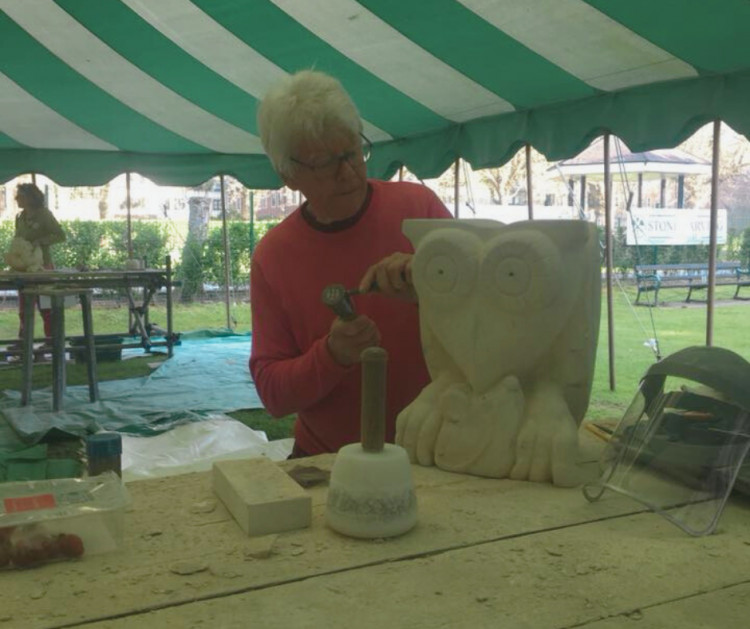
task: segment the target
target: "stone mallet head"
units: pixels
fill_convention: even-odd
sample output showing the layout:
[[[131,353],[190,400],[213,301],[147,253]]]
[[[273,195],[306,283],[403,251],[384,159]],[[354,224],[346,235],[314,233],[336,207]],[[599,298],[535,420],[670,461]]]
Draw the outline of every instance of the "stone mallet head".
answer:
[[[347,321],[355,319],[357,316],[350,295],[351,293],[341,284],[330,284],[324,288],[321,297],[322,302],[332,310],[340,318]]]

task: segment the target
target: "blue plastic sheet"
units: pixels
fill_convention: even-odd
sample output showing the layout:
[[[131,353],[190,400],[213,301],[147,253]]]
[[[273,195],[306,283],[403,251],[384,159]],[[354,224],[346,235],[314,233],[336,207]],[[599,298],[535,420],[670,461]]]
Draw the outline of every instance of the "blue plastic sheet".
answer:
[[[147,377],[99,383],[101,401],[89,403],[87,386],[71,386],[66,389],[63,412],[52,413],[52,389],[34,390],[31,405],[20,407],[20,392],[6,390],[0,401],[0,412],[24,444],[36,443],[54,430],[80,436],[100,430],[113,430],[143,435],[158,434],[183,423],[203,420],[211,412],[229,412],[240,409],[263,408],[249,373],[250,335],[216,335],[212,333],[183,335],[183,343],[175,348],[174,355]],[[17,444],[0,444],[0,449],[16,449]],[[0,431],[0,442],[4,435],[16,439],[5,429]]]

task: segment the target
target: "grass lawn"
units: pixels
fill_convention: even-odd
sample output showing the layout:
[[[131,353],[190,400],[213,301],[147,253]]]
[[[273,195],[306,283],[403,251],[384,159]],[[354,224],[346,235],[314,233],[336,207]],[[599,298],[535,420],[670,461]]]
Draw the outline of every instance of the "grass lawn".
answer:
[[[614,345],[615,391],[609,390],[609,373],[606,298],[603,294],[602,312],[596,369],[590,406],[587,416],[593,419],[611,418],[619,419],[634,395],[640,379],[655,359],[654,352],[644,344],[655,335],[652,329],[652,318],[662,357],[689,346],[706,344],[706,305],[698,303],[684,304],[687,289],[662,289],[659,297],[667,304],[654,308],[630,306],[635,298],[635,289],[629,288],[623,291],[616,286],[614,292]],[[731,350],[750,361],[750,301],[731,300],[734,291],[733,287],[717,287],[714,311],[713,345]]]
[[[635,307],[627,303],[635,298],[635,290],[616,287],[614,295],[615,391],[609,390],[606,298],[604,294],[597,361],[592,396],[588,417],[595,419],[619,419],[630,401],[644,372],[655,361],[654,352],[645,344],[653,337],[652,318],[663,357],[687,346],[706,344],[706,308],[704,304],[684,304],[685,289],[663,289],[659,294],[667,304],[657,308]],[[750,361],[750,302],[732,301],[733,288],[719,287],[714,314],[714,345],[732,350]],[[174,304],[174,329],[181,332],[227,325],[223,302],[191,305]],[[291,436],[292,417],[275,420],[262,410],[244,410],[230,414],[254,429],[265,431],[270,440]],[[156,361],[154,357],[137,357],[124,361],[99,363],[100,380],[121,379],[146,375],[152,371],[147,364]],[[127,326],[127,311],[125,307],[94,307],[94,326],[97,333],[122,333]],[[17,332],[17,314],[14,308],[1,308],[0,313],[0,338],[13,338]],[[20,367],[0,367],[0,388],[19,389],[21,380]],[[239,331],[247,331],[250,327],[249,304],[238,304],[231,309]],[[51,384],[51,366],[39,365],[34,368],[34,387],[42,387]],[[68,383],[73,384],[86,384],[85,365],[71,365],[68,371]],[[166,326],[165,310],[162,303],[151,309],[151,321]],[[67,316],[66,326],[68,334],[81,334],[80,316]]]

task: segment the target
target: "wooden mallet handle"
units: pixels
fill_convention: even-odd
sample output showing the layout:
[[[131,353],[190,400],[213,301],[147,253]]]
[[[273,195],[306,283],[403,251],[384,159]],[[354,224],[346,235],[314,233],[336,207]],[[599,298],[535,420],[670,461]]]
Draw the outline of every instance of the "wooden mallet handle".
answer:
[[[383,450],[385,435],[386,379],[388,354],[386,350],[380,347],[371,347],[364,350],[361,354],[362,384],[361,391],[361,444],[364,451],[369,452],[379,452]]]

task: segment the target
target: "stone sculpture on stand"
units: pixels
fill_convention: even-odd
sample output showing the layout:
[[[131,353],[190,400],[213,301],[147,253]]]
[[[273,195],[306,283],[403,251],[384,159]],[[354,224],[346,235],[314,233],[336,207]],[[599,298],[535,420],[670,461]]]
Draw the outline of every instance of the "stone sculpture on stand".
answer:
[[[452,221],[428,220],[406,220],[403,229],[415,248],[411,274],[419,300],[422,347],[432,381],[398,416],[396,442],[407,450],[412,461],[451,471],[490,477],[548,482],[567,487],[580,483],[576,465],[578,442],[577,430],[589,403],[598,337],[601,289],[599,244],[595,225],[582,221],[526,221],[512,224],[468,219]]]

